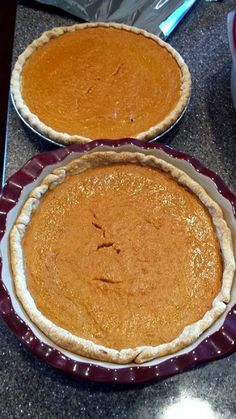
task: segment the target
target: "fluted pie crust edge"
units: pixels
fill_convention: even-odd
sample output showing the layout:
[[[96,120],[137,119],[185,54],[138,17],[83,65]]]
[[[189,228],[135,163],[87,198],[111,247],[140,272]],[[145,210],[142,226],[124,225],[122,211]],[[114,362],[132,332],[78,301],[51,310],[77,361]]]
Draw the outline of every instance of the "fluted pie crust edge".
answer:
[[[90,138],[79,135],[71,135],[67,133],[59,132],[46,125],[40,120],[36,114],[32,113],[23,98],[21,88],[21,75],[25,63],[34,51],[54,38],[58,37],[66,32],[72,32],[76,30],[82,30],[87,28],[104,27],[110,27],[128,31],[150,38],[170,52],[178,64],[182,74],[181,96],[175,108],[159,123],[151,127],[146,131],[137,134],[132,137],[142,141],[146,141],[154,138],[161,134],[171,127],[178,119],[186,107],[189,100],[191,88],[191,77],[187,66],[178,52],[167,43],[156,36],[142,29],[122,24],[112,23],[106,23],[101,22],[95,23],[76,24],[72,26],[59,27],[45,32],[37,39],[32,42],[18,58],[13,70],[11,80],[11,90],[14,102],[20,114],[31,126],[45,136],[55,141],[66,145],[76,143],[87,143],[92,141]]]
[[[11,263],[16,294],[26,312],[32,321],[48,338],[59,346],[73,353],[94,359],[122,364],[133,362],[139,364],[166,355],[172,354],[188,346],[195,341],[204,331],[210,327],[225,310],[228,302],[229,302],[235,267],[231,233],[223,217],[222,211],[202,187],[184,172],[163,160],[150,155],[134,152],[112,152],[94,152],[86,154],[64,166],[56,169],[44,178],[40,185],[33,189],[22,208],[10,233],[10,251]],[[96,344],[92,341],[81,338],[62,328],[57,326],[47,318],[38,310],[27,286],[27,278],[25,272],[22,242],[27,226],[30,222],[32,215],[40,204],[40,200],[47,192],[63,182],[68,176],[72,176],[93,167],[107,165],[117,163],[134,163],[161,169],[169,174],[180,184],[185,186],[196,195],[209,211],[214,225],[221,249],[223,264],[222,288],[213,301],[211,309],[198,321],[185,327],[175,339],[170,342],[156,346],[143,346],[118,350]]]

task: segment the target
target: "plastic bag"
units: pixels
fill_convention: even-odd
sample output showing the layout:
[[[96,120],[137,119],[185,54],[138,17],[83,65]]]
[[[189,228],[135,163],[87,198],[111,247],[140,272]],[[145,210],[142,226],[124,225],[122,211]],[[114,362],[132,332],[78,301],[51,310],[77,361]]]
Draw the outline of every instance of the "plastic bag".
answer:
[[[197,0],[155,0],[151,1],[143,0],[36,0],[42,3],[55,6],[64,10],[86,21],[96,21],[125,23],[132,26],[136,26],[142,28],[163,38],[166,39],[195,2]]]

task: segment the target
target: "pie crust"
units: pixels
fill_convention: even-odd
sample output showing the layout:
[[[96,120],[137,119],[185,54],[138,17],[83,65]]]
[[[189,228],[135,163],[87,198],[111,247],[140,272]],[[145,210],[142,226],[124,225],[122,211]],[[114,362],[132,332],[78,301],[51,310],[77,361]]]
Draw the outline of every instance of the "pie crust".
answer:
[[[72,26],[55,28],[42,34],[41,37],[32,42],[18,58],[13,71],[11,81],[11,89],[15,104],[22,117],[34,128],[47,137],[62,144],[81,143],[86,143],[91,141],[91,139],[80,135],[71,135],[67,133],[59,132],[44,124],[36,115],[32,113],[23,98],[21,90],[21,76],[24,65],[34,51],[41,46],[49,42],[53,38],[58,37],[66,32],[72,32],[78,30],[82,30],[86,28],[105,27],[110,27],[132,32],[136,34],[141,34],[145,37],[150,38],[160,45],[168,50],[172,55],[178,64],[182,74],[182,84],[180,98],[175,107],[162,121],[143,132],[138,133],[132,137],[145,141],[154,138],[167,130],[176,122],[183,112],[187,105],[189,99],[191,87],[191,80],[189,71],[187,66],[182,58],[176,50],[156,36],[144,30],[117,23],[87,23],[83,24],[77,24]]]
[[[63,167],[55,169],[52,173],[45,177],[41,183],[29,195],[10,233],[10,255],[16,294],[30,318],[49,338],[59,346],[80,355],[95,359],[123,364],[132,362],[141,363],[166,355],[174,353],[194,342],[205,330],[209,328],[224,311],[229,300],[235,268],[235,264],[232,243],[231,233],[224,219],[220,207],[210,197],[202,187],[181,170],[163,160],[150,155],[146,155],[136,152],[112,152],[93,152],[82,156]],[[121,350],[117,350],[96,344],[91,341],[80,338],[62,328],[57,326],[43,315],[38,309],[27,287],[27,280],[25,272],[22,242],[25,232],[31,220],[31,216],[39,205],[42,198],[49,190],[55,188],[64,181],[66,177],[83,172],[90,168],[115,163],[134,163],[161,169],[169,174],[180,184],[185,186],[196,195],[208,210],[212,218],[221,249],[223,264],[222,288],[213,301],[211,309],[205,313],[202,319],[184,328],[182,332],[175,339],[170,342],[156,346],[142,346],[134,348],[125,348]]]

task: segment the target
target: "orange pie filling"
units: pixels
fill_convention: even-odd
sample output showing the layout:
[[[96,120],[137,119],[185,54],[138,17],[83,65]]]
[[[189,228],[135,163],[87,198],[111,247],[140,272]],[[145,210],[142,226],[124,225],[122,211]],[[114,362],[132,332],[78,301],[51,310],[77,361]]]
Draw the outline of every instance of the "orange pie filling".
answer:
[[[182,80],[182,75],[180,67],[173,55],[165,48],[152,39],[136,33],[110,27],[95,27],[66,33],[49,41],[35,50],[25,63],[21,77],[21,83],[22,95],[31,112],[36,115],[46,125],[57,131],[74,135],[78,134],[92,139],[103,138],[115,139],[125,137],[133,136],[146,131],[164,120],[175,108],[181,96]]]
[[[23,249],[29,290],[33,297],[40,312],[54,323],[78,336],[114,349],[131,348],[142,345],[157,345],[171,341],[179,335],[184,327],[202,318],[209,309],[222,284],[222,264],[221,253],[213,224],[208,211],[196,196],[161,170],[129,163],[111,165],[89,169],[82,173],[67,177],[63,183],[44,195],[27,228],[23,241]],[[67,42],[66,36],[61,39],[62,43]]]

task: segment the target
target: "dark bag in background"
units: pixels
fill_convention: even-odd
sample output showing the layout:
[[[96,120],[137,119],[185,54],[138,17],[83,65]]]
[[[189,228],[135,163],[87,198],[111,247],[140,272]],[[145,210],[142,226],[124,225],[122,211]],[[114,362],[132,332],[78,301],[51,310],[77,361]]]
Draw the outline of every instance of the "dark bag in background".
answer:
[[[139,27],[166,39],[197,0],[154,0],[150,1],[144,0],[37,0],[38,2],[55,6],[64,10],[69,13],[89,22],[91,21],[116,22]]]

